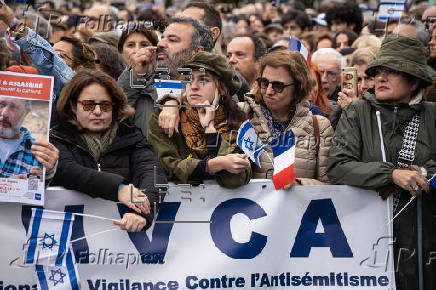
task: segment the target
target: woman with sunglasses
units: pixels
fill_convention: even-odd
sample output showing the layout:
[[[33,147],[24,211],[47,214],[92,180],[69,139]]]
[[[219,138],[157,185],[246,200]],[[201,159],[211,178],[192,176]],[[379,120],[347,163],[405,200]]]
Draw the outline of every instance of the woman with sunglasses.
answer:
[[[271,178],[273,173],[272,150],[268,143],[273,138],[288,130],[292,130],[295,135],[295,172],[297,179],[297,184],[307,185],[314,184],[320,184],[328,182],[326,174],[327,166],[327,159],[330,147],[330,139],[334,133],[329,120],[321,116],[314,116],[310,111],[308,97],[312,90],[313,83],[310,78],[310,70],[304,58],[300,53],[286,50],[276,50],[262,57],[260,64],[260,76],[257,80],[257,84],[253,89],[253,95],[245,95],[244,111],[248,114],[257,134],[266,148],[267,152],[261,155],[261,167],[253,166],[253,178]]]
[[[151,226],[155,205],[159,205],[163,197],[159,195],[159,190],[154,184],[166,184],[166,179],[164,173],[145,140],[140,130],[127,122],[134,115],[134,109],[127,104],[127,99],[120,86],[108,75],[100,71],[88,70],[82,70],[75,75],[63,89],[57,103],[56,108],[61,118],[59,124],[51,129],[50,140],[60,151],[59,163],[52,184],[79,191],[94,197],[99,197],[125,204],[129,208],[120,221],[115,224],[128,231],[137,231]]]
[[[240,82],[233,69],[223,56],[207,52],[199,52],[183,66],[192,69],[192,80],[186,84],[186,92],[179,113],[180,120],[176,132],[171,138],[159,125],[159,117],[160,111],[156,110],[150,118],[148,129],[148,138],[152,146],[167,174],[168,179],[177,183],[199,185],[206,179],[215,179],[219,185],[228,188],[234,188],[248,183],[251,177],[251,170],[248,158],[243,152],[238,149],[236,143],[237,131],[241,123],[246,120],[246,116],[239,108],[236,102],[232,99],[232,95],[240,89]]]

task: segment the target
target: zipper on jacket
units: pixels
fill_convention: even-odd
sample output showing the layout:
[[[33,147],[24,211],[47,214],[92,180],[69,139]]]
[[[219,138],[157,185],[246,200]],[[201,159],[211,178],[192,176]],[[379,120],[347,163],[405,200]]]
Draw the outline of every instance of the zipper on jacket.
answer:
[[[394,116],[392,128],[392,137],[393,137],[395,133],[396,121],[397,116],[398,108],[396,105],[394,108]]]
[[[101,162],[96,160],[88,150],[81,146],[72,142],[69,140],[61,137],[54,134],[51,135],[54,135],[52,136],[65,141],[79,148],[90,155],[94,160],[96,163],[98,172],[99,171],[101,171]]]

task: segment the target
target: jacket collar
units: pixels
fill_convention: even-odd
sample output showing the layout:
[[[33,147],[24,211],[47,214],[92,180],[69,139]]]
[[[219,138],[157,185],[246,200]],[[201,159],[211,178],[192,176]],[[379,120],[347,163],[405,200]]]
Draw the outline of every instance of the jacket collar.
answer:
[[[108,146],[107,152],[134,145],[141,141],[146,144],[144,137],[138,128],[132,125],[127,122],[121,122],[118,128],[117,133],[112,143]],[[63,139],[75,145],[85,148],[88,148],[80,136],[78,131],[75,126],[68,122],[62,120],[54,127],[50,131],[50,136],[53,138]]]
[[[403,103],[396,106],[389,104],[386,103],[376,99],[375,94],[368,92],[365,94],[363,98],[369,101],[371,105],[376,107],[380,106],[387,107],[395,107],[404,108],[408,107],[416,111],[420,111],[422,109],[423,101],[422,91],[421,91],[413,97],[412,98],[407,104]]]

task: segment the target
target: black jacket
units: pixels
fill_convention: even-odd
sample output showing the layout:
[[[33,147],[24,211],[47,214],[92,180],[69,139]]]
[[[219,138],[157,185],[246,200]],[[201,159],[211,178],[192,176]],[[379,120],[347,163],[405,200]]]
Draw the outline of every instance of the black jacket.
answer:
[[[120,124],[116,136],[113,141],[102,154],[100,160],[95,160],[89,151],[86,144],[80,137],[75,127],[69,123],[62,121],[50,130],[50,141],[59,149],[60,153],[58,168],[51,185],[60,186],[85,193],[93,197],[98,197],[118,202],[118,185],[123,184],[132,184],[139,189],[143,189],[151,204],[152,214],[143,216],[147,219],[147,228],[152,224],[155,203],[157,209],[164,197],[164,191],[161,192],[154,184],[167,184],[165,174],[142,134],[139,128],[124,122]]]

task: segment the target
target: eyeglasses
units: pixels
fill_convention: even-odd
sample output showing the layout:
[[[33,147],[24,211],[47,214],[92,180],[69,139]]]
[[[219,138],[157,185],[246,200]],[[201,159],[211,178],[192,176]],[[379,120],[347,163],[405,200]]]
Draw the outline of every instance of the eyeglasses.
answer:
[[[261,89],[267,89],[271,82],[273,90],[280,94],[286,87],[291,86],[296,84],[294,83],[285,84],[284,82],[276,81],[270,81],[266,78],[262,77],[260,77],[256,79],[256,80]]]
[[[116,105],[112,102],[106,101],[100,102],[102,103],[97,103],[91,100],[87,100],[81,101],[77,100],[77,103],[81,104],[83,106],[83,110],[86,111],[94,111],[97,105],[99,105],[101,111],[106,112],[112,111],[113,105]]]
[[[425,25],[427,29],[429,29],[436,24],[436,17],[432,16],[429,16],[422,20],[422,21]]]

